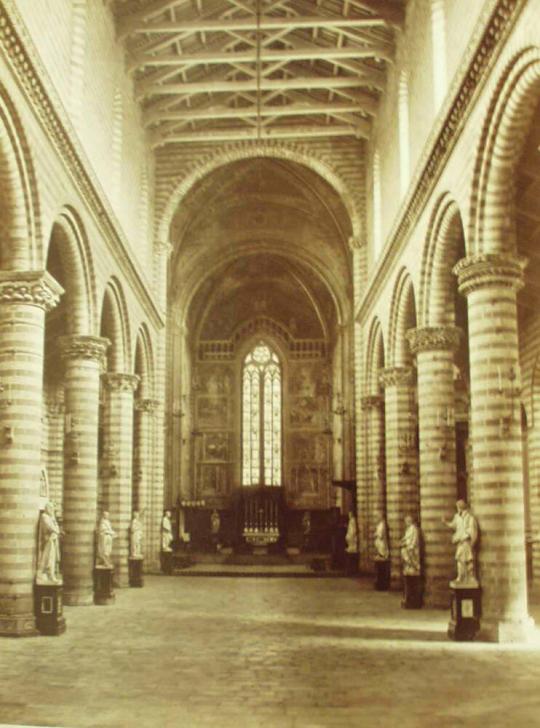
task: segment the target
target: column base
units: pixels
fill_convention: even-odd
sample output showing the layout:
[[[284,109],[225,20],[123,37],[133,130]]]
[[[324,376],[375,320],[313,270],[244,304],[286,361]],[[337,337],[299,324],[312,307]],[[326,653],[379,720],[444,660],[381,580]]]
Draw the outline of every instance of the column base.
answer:
[[[481,591],[479,587],[451,587],[451,618],[448,627],[447,633],[449,638],[458,641],[473,641],[478,635],[480,627],[481,603]]]
[[[30,613],[28,614],[8,615],[0,616],[0,636],[5,637],[34,637],[40,635],[36,626],[34,614]]]
[[[160,567],[162,572],[167,575],[171,575],[173,567],[173,552],[168,552],[162,551],[160,555]]]
[[[114,603],[115,599],[113,584],[113,567],[96,567],[94,571],[94,603],[97,605],[106,605]]]
[[[375,568],[375,577],[374,588],[378,591],[388,591],[390,587],[390,560],[377,560],[374,562]]]
[[[93,592],[90,586],[83,589],[64,589],[63,596],[63,603],[68,606],[89,606],[93,604]]]
[[[129,587],[143,587],[144,580],[143,579],[143,558],[129,558]]]
[[[400,606],[405,609],[420,609],[422,606],[422,577],[419,575],[405,575],[403,578],[403,598]]]
[[[536,632],[534,626],[534,621],[530,616],[522,620],[510,621],[483,620],[477,635],[478,640],[503,644],[527,643],[536,639]]]
[[[36,621],[37,628],[41,634],[53,636],[62,634],[66,629],[66,623],[63,614],[63,603],[62,594],[63,588],[61,584],[53,585],[36,584],[34,588],[34,598]]]

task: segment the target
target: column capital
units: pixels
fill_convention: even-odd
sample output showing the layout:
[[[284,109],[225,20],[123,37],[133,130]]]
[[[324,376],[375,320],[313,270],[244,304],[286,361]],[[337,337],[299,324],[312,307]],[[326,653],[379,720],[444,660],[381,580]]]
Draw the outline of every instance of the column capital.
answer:
[[[405,384],[412,384],[413,380],[413,367],[408,367],[398,366],[396,367],[388,367],[379,371],[379,381],[383,388]]]
[[[162,404],[160,400],[148,398],[144,398],[136,400],[135,407],[137,411],[148,413],[153,413],[159,409]]]
[[[369,395],[361,397],[360,402],[362,410],[377,409],[382,407],[384,400],[381,395]]]
[[[408,330],[406,335],[411,351],[415,355],[420,352],[440,350],[445,351],[455,351],[459,348],[462,332],[458,327],[452,326],[426,326]]]
[[[173,245],[168,241],[158,241],[160,240],[154,242],[153,251],[155,255],[159,257],[163,256],[167,258],[171,255],[173,249]]]
[[[51,310],[57,306],[64,291],[62,287],[48,272],[43,271],[0,271],[0,304],[24,304],[33,305],[41,308],[46,312]]]
[[[523,286],[524,270],[527,264],[527,258],[499,253],[478,253],[461,259],[452,270],[457,277],[460,294],[467,295],[473,291],[486,287],[497,287],[512,288],[517,290]]]
[[[351,250],[354,251],[360,250],[365,245],[365,241],[359,236],[350,235],[348,239],[348,243]]]
[[[125,392],[134,392],[137,388],[141,378],[136,374],[112,372],[103,374],[102,377],[104,383],[110,391]]]
[[[81,335],[59,337],[58,342],[63,360],[73,359],[95,360],[104,368],[106,352],[110,345],[110,341],[108,339],[101,337]]]

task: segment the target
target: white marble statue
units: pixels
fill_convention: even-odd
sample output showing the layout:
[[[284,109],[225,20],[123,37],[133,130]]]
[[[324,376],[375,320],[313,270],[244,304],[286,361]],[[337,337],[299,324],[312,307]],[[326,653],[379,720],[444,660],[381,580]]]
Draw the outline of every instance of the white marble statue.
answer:
[[[219,513],[215,508],[211,515],[211,532],[212,536],[218,536],[220,529],[221,525],[221,521]]]
[[[166,509],[162,518],[161,527],[161,550],[164,552],[172,552],[172,546],[173,536],[172,532],[171,511]]]
[[[405,532],[400,542],[401,548],[401,555],[403,574],[405,576],[420,576],[420,532],[412,517],[409,515],[405,517]]]
[[[351,511],[349,512],[347,529],[345,538],[346,544],[346,552],[349,554],[353,554],[358,552],[358,534],[357,521],[354,513]]]
[[[113,540],[116,536],[109,519],[109,515],[108,511],[103,511],[102,515],[99,521],[97,531],[96,567],[107,568],[112,568],[113,565],[111,559]]]
[[[135,559],[142,559],[143,557],[142,549],[143,535],[143,526],[139,516],[139,512],[134,510],[132,517],[130,528],[130,558]]]
[[[390,558],[390,554],[388,538],[388,531],[386,521],[381,511],[376,514],[377,523],[374,534],[375,558],[376,561],[385,561]]]
[[[60,572],[60,529],[56,520],[54,508],[52,502],[47,502],[43,511],[40,516],[38,532],[38,556],[36,582],[41,585],[48,584],[61,584],[62,580]]]
[[[456,513],[452,520],[448,522],[442,519],[443,524],[455,531],[451,541],[457,546],[455,556],[457,567],[457,577],[449,583],[451,587],[478,587],[479,585],[475,572],[475,552],[478,539],[478,524],[476,519],[469,509],[468,503],[461,499],[456,502]]]

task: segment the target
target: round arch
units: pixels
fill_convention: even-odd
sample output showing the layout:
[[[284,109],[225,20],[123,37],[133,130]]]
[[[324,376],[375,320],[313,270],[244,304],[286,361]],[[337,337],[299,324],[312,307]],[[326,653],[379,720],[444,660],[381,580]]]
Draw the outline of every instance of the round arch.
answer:
[[[500,76],[488,107],[477,150],[472,187],[469,236],[471,253],[476,254],[505,253],[516,254],[515,218],[511,213],[514,202],[514,170],[519,159],[540,93],[540,48],[534,46],[523,49],[512,58]]]
[[[132,360],[134,364],[134,373],[140,375],[140,383],[138,391],[142,398],[152,397],[155,392],[155,373],[153,347],[151,337],[146,322],[139,327],[135,341],[135,347],[132,356]]]
[[[96,329],[96,320],[97,300],[96,281],[91,250],[82,222],[76,212],[71,207],[64,207],[60,211],[52,225],[47,248],[47,257],[51,251],[51,246],[58,245],[58,252],[61,256],[61,263],[66,280],[66,294],[69,298],[70,310],[68,314],[71,332],[77,335],[91,335]]]
[[[161,215],[156,238],[163,242],[169,241],[169,230],[175,211],[195,184],[219,168],[232,162],[259,157],[272,158],[295,162],[312,170],[328,183],[340,197],[348,213],[354,238],[359,238],[363,230],[361,212],[350,187],[335,170],[329,160],[300,145],[261,141],[248,145],[235,145],[220,151],[192,165],[170,193]]]
[[[453,269],[460,254],[464,238],[464,232],[461,213],[457,203],[447,192],[439,198],[431,217],[422,258],[418,313],[418,325],[423,327],[453,325],[455,317],[453,300],[456,281]]]
[[[132,350],[128,311],[124,293],[120,282],[113,276],[109,281],[104,291],[101,308],[100,325],[101,334],[110,339],[111,344],[108,354],[109,372],[124,373],[132,371]]]
[[[0,212],[2,243],[0,250],[0,268],[7,270],[26,270],[44,267],[39,204],[36,178],[31,153],[20,118],[4,86],[0,83],[0,177],[1,181]]]
[[[412,326],[416,326],[416,308],[414,288],[410,274],[406,268],[402,268],[398,275],[393,294],[390,312],[389,345],[389,366],[407,366],[410,362],[410,357],[406,335],[407,330]]]
[[[366,376],[365,381],[367,395],[375,395],[379,393],[379,369],[378,362],[384,361],[385,353],[384,338],[381,324],[379,319],[376,316],[372,321],[370,326],[366,359]]]

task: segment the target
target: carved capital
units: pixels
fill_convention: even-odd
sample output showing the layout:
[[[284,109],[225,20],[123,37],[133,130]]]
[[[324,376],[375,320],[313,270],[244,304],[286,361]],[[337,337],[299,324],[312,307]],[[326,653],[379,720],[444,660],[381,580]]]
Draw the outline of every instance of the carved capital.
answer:
[[[171,255],[173,248],[172,244],[167,241],[154,241],[153,251],[155,256],[159,257],[163,256],[167,258]]]
[[[58,341],[61,353],[63,359],[80,359],[97,361],[104,369],[106,353],[110,343],[108,339],[100,337],[90,336],[61,336]]]
[[[377,409],[382,407],[384,400],[381,395],[369,395],[361,398],[360,402],[362,410]]]
[[[399,385],[412,384],[413,380],[413,371],[412,367],[390,367],[379,371],[379,383],[385,388]]]
[[[459,348],[462,332],[459,328],[452,326],[448,326],[432,327],[428,326],[409,330],[406,335],[411,351],[415,355],[420,352],[440,350],[447,351],[455,351]]]
[[[493,287],[512,288],[517,290],[523,286],[524,278],[523,273],[528,260],[510,255],[495,253],[479,253],[462,259],[454,266],[453,271],[458,278],[459,292],[466,296],[473,291],[486,287]]]
[[[364,246],[365,242],[358,236],[350,236],[348,239],[349,248],[354,251],[354,250],[358,250],[362,248]]]
[[[104,384],[109,390],[119,392],[134,392],[137,388],[141,378],[137,375],[126,373],[107,373],[102,376]]]
[[[47,271],[1,271],[0,275],[0,304],[26,304],[39,307],[47,312],[57,306],[64,290]]]
[[[158,410],[161,405],[160,401],[156,399],[147,398],[143,398],[136,401],[135,406],[136,410],[146,413],[153,413]]]

